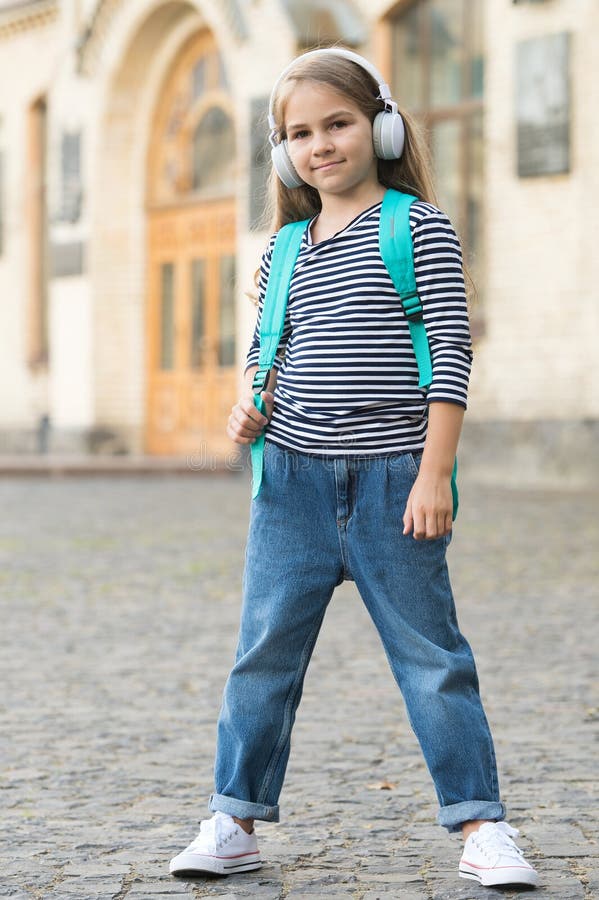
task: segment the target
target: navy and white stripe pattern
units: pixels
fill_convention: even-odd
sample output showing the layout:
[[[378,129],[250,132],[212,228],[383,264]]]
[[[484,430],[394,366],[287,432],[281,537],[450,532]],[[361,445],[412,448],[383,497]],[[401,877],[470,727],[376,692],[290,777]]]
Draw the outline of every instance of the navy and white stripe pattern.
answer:
[[[311,243],[310,229],[306,228],[291,283],[284,331],[275,363],[278,372],[274,411],[266,437],[281,447],[321,455],[382,455],[423,449],[426,434],[428,402],[452,402],[465,407],[472,356],[460,243],[446,215],[430,204],[420,201],[413,203],[410,214],[416,280],[431,352],[433,380],[428,392],[418,388],[418,370],[407,321],[379,251],[378,233],[381,202],[363,212],[338,234],[315,245]],[[245,368],[258,363],[260,318],[274,243],[274,235],[263,257],[260,271],[258,321]]]

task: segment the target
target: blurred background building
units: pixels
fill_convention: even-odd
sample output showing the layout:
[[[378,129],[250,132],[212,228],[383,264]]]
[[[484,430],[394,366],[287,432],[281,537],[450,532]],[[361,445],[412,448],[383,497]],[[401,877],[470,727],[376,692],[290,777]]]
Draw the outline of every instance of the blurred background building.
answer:
[[[0,453],[151,454],[225,459],[233,449],[223,430],[237,391],[256,312],[247,295],[268,234],[259,224],[268,162],[265,115],[271,86],[282,68],[305,47],[340,42],[370,57],[391,83],[397,101],[425,124],[434,160],[439,202],[457,227],[478,293],[472,312],[476,358],[462,455],[479,474],[504,468],[507,478],[586,484],[597,477],[599,418],[599,3],[585,0],[289,0],[0,0]]]

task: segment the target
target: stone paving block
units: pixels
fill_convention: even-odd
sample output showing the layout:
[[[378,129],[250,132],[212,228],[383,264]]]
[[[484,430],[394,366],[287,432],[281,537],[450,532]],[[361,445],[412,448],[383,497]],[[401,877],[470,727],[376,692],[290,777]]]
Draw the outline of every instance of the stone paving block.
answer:
[[[499,900],[499,898],[503,898],[526,897],[530,893],[531,897],[537,897],[537,893],[529,891],[525,889],[516,893],[507,889],[495,889],[481,886],[472,881],[471,886],[448,885],[438,888],[433,887],[432,892],[428,894],[431,900],[483,900],[484,897],[488,900]]]
[[[283,896],[284,892],[283,887],[281,883],[265,884],[259,884],[255,883],[244,888],[242,880],[239,880],[240,886],[235,885],[234,896],[240,899],[250,897],[259,900],[278,900]],[[210,894],[200,892],[200,896],[230,896],[230,894],[217,893],[215,888]]]
[[[581,881],[587,891],[592,897],[599,896],[599,871],[597,865],[597,860],[594,856],[587,858],[573,858],[565,861],[568,871]]]
[[[428,900],[429,895],[427,891],[417,892],[412,888],[405,890],[401,890],[398,894],[397,890],[393,891],[385,891],[371,890],[362,895],[361,900],[391,900],[392,897],[395,900]]]
[[[125,895],[128,900],[158,900],[163,897],[186,896],[193,896],[190,892],[190,885],[183,886],[178,885],[173,882],[173,884],[161,885],[159,889],[154,886],[143,884],[139,886],[133,886]]]
[[[221,898],[221,900],[241,900],[241,898],[248,895],[243,894],[227,892],[228,893],[218,893],[210,896],[217,896]],[[207,894],[200,892],[201,893],[194,892],[194,897],[200,897],[207,896]]]
[[[187,879],[180,879],[169,875],[159,879],[152,879],[143,875],[139,875],[129,882],[129,891],[138,891],[142,889],[146,891],[148,895],[158,894],[170,890],[180,890],[184,888],[186,884]]]
[[[98,896],[111,898],[121,890],[121,879],[116,879],[87,877],[85,878],[72,878],[61,880],[54,886],[48,887],[48,896],[53,897],[56,891],[62,894],[71,898],[90,898]]]
[[[390,885],[417,884],[423,884],[422,876],[418,872],[410,873],[402,873],[390,871],[383,874],[376,874],[364,872],[357,872],[356,875],[358,881],[367,885],[378,884],[378,883]]]
[[[581,828],[573,824],[553,824],[549,826],[540,825],[536,823],[531,823],[526,826],[526,836],[540,851],[544,856],[555,857],[575,857],[589,855],[590,846],[583,834]]]
[[[8,859],[2,867],[2,873],[4,877],[8,876],[12,878],[16,881],[21,878],[25,877],[30,879],[43,881],[43,879],[53,880],[55,869],[49,862],[45,862],[31,857],[31,851],[28,856],[24,855],[18,858]],[[51,871],[52,875],[47,874]]]
[[[10,900],[31,900],[31,894],[22,890],[22,889],[19,885],[7,883],[5,879],[0,879],[0,896],[4,898],[10,898]]]
[[[296,860],[293,860],[289,863],[282,864],[282,862],[273,862],[269,860],[263,861],[262,868],[249,873],[245,876],[238,876],[244,883],[248,878],[259,884],[269,882],[277,879],[279,880],[283,878],[283,873],[288,870],[294,868]]]
[[[104,860],[99,860],[95,861],[81,862],[68,862],[61,871],[63,877],[68,878],[75,876],[87,877],[117,876],[127,874],[131,871],[128,865],[116,863],[112,861]]]
[[[550,893],[546,895],[541,889],[522,886],[483,887],[476,882],[463,879],[458,879],[454,887],[447,884],[442,887],[433,887],[430,896],[432,900],[484,900],[485,897],[489,900],[522,900],[522,898],[529,898],[533,900],[547,896],[561,898],[561,894]]]
[[[108,895],[102,892],[98,892],[91,887],[85,889],[85,893],[81,895],[78,895],[71,892],[64,892],[60,886],[52,890],[51,896],[51,900],[76,900],[82,896],[87,900],[107,900],[108,897],[111,900],[114,895],[110,894]],[[29,895],[30,899],[31,900],[31,895]]]
[[[320,892],[326,895],[328,888],[332,886],[337,888],[340,883],[349,883],[355,887],[357,880],[353,874],[347,874],[342,871],[337,872],[333,874],[322,874],[316,875],[312,872],[297,868],[294,873],[295,877],[294,879],[298,887],[307,892],[312,891]]]
[[[208,881],[197,881],[191,880],[182,882],[184,889],[180,889],[183,896],[198,897],[221,897],[230,896],[232,889],[230,886],[226,888],[223,887],[220,880]],[[235,896],[241,896],[239,893],[235,892]]]
[[[186,885],[192,891],[194,896],[223,896],[232,893],[240,897],[255,897],[259,900],[277,900],[283,892],[282,882],[279,878],[266,881],[261,881],[248,877],[253,873],[248,873],[244,875],[234,875],[226,877],[214,877],[182,879],[172,879],[178,883]]]
[[[315,900],[315,897],[326,897],[326,900],[351,900],[355,895],[347,892],[331,891],[324,894],[319,894],[317,890],[307,890],[301,887],[297,889],[292,889],[289,893],[285,895],[285,900]]]

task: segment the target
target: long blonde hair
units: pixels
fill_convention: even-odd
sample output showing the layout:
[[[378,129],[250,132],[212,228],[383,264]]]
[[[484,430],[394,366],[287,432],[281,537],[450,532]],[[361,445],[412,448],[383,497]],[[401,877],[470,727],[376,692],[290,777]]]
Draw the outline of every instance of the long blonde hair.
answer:
[[[285,139],[285,106],[297,82],[308,81],[323,84],[354,103],[372,123],[385,104],[378,97],[378,86],[372,75],[356,63],[335,54],[301,57],[279,86],[274,103],[274,114],[281,140]],[[428,149],[419,126],[406,112],[400,110],[405,126],[405,146],[400,160],[377,160],[378,181],[384,186],[412,194],[427,202],[436,203]],[[320,196],[316,190],[307,184],[293,189],[285,187],[273,169],[270,176],[268,196],[261,224],[273,233],[289,222],[315,217],[321,210]]]

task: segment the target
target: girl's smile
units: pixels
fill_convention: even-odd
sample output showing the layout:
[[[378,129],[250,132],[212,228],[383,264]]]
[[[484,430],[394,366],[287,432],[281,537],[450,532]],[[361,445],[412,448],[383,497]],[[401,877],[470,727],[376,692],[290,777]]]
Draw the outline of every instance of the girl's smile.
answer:
[[[323,165],[312,167],[317,171],[324,171],[329,170],[336,166],[340,165],[342,161],[333,162],[322,164]]]

